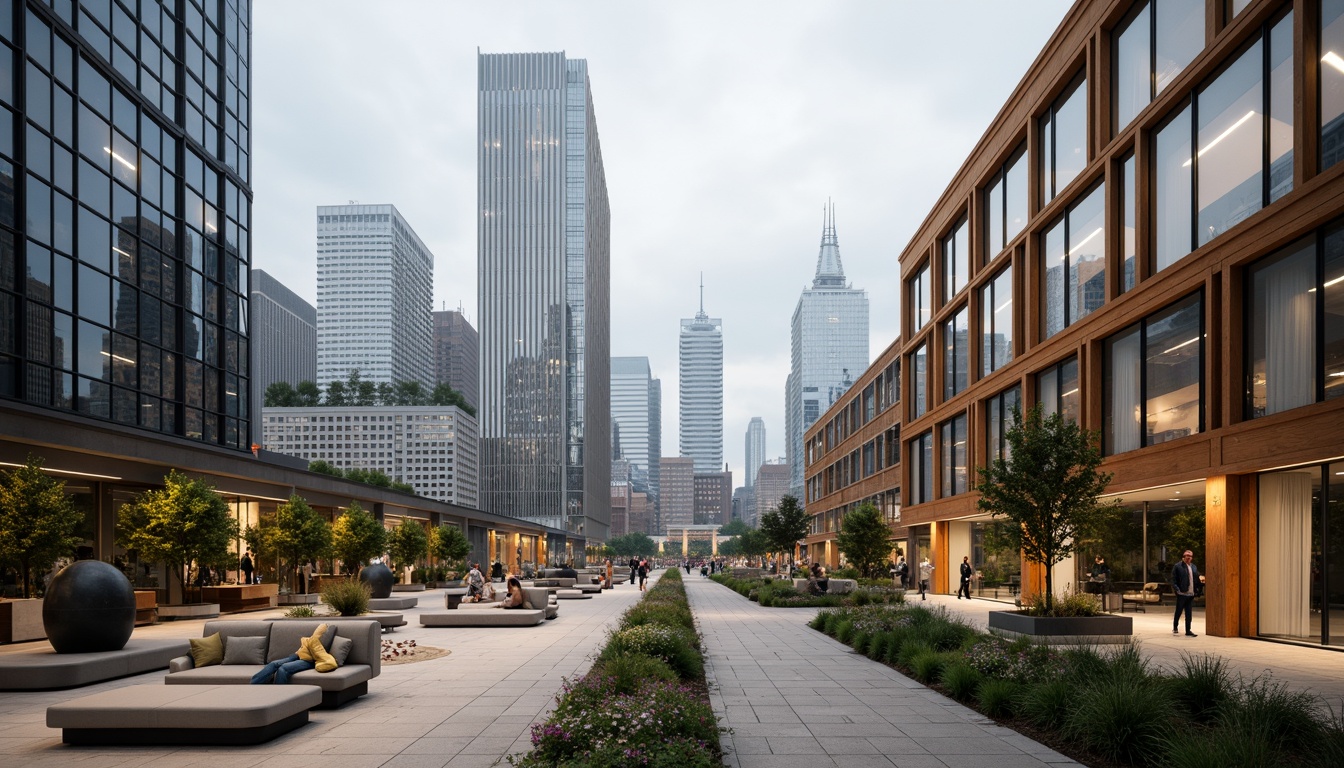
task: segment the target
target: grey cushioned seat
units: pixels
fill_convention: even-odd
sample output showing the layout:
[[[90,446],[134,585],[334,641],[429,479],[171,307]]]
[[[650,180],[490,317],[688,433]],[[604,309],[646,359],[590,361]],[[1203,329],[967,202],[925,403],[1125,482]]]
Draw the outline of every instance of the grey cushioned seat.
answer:
[[[420,625],[427,627],[508,627],[541,625],[545,620],[545,610],[512,609],[508,610],[450,611],[420,614]]]

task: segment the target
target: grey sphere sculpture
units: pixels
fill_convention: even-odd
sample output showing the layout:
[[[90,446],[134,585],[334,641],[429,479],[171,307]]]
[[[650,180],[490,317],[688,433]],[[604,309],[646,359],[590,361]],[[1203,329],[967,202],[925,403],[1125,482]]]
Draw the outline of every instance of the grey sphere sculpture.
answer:
[[[43,603],[43,625],[50,643],[57,653],[87,653],[119,650],[125,646],[133,631],[136,611],[134,590],[125,575],[112,565],[98,560],[82,560],[67,566],[52,579]]]
[[[371,597],[377,599],[390,597],[394,581],[393,575],[386,565],[380,564],[374,564],[361,569],[358,579],[369,586],[372,592]]]

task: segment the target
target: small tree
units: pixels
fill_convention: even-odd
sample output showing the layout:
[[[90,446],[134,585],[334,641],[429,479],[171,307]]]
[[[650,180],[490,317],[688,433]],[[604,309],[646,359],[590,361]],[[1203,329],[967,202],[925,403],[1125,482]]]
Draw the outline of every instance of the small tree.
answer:
[[[64,481],[57,480],[42,472],[42,459],[30,456],[25,465],[3,473],[0,477],[0,562],[14,562],[19,566],[23,598],[29,597],[33,566],[49,565],[58,558],[73,553],[82,540],[77,534],[84,517],[66,494]]]
[[[756,529],[750,529],[738,536],[736,541],[741,555],[748,558],[758,558],[766,554],[769,550],[770,546],[764,533]]]
[[[221,564],[231,560],[230,548],[238,536],[238,526],[227,504],[206,482],[172,470],[165,479],[163,488],[144,492],[131,503],[121,508],[117,523],[117,542],[126,549],[138,552],[141,560],[163,563],[179,582],[185,596],[189,573],[193,566]]]
[[[429,539],[424,528],[419,522],[412,520],[404,520],[401,524],[389,532],[387,539],[387,546],[389,554],[395,564],[400,567],[413,567],[422,559],[427,556],[429,549]]]
[[[269,525],[262,527],[263,551],[271,551],[278,555],[284,564],[281,582],[288,583],[295,569],[308,560],[326,556],[332,545],[332,534],[331,527],[324,518],[313,510],[302,497],[295,494],[286,503],[279,506]]]
[[[980,468],[976,489],[980,494],[978,508],[1010,523],[1003,529],[1007,540],[1028,560],[1045,568],[1045,602],[1047,615],[1053,610],[1053,567],[1071,555],[1081,540],[1089,537],[1115,504],[1100,504],[1098,500],[1113,476],[1098,469],[1102,461],[1098,434],[1087,431],[1058,412],[1046,417],[1038,403],[1023,416],[1015,407],[1013,416],[1015,423],[1005,436],[1009,450],[1007,459],[1000,457],[988,467]]]
[[[726,536],[738,536],[751,528],[742,519],[735,519],[720,527],[718,534]]]
[[[798,503],[797,498],[791,495],[784,495],[777,508],[768,512],[762,517],[760,529],[767,541],[770,551],[782,553],[787,552],[791,558],[798,541],[806,536],[810,526],[811,518]]]
[[[629,557],[654,552],[657,548],[656,544],[648,535],[641,533],[631,533],[615,537],[607,541],[607,548],[613,557]]]
[[[370,514],[356,501],[352,501],[349,507],[335,522],[332,527],[332,554],[341,560],[346,573],[354,574],[368,561],[383,554],[387,545],[387,532],[383,525]]]
[[[872,503],[865,503],[847,513],[844,518],[835,543],[851,564],[867,577],[881,576],[882,566],[888,561],[893,547],[890,530],[878,509]]]
[[[467,537],[459,527],[452,525],[442,524],[431,532],[429,545],[430,553],[441,565],[450,564],[456,567],[468,556],[473,547]]]

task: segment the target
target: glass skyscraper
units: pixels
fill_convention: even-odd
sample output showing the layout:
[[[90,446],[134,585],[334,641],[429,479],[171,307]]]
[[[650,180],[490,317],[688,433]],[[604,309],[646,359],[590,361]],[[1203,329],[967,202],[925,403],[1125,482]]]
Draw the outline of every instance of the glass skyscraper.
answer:
[[[790,473],[790,493],[802,501],[804,473],[803,434],[869,365],[869,306],[866,291],[848,285],[843,271],[832,204],[827,206],[813,286],[802,292],[791,322],[791,370],[786,383],[786,450]]]
[[[358,369],[362,380],[380,383],[415,381],[431,389],[435,381],[432,307],[433,255],[393,204],[317,206],[317,372],[320,385],[347,378],[351,370]]]
[[[0,5],[0,397],[235,449],[248,450],[253,404],[249,402],[250,84],[250,3],[246,0],[183,0],[164,4],[144,0],[137,15],[111,2],[18,2]]]
[[[681,319],[679,345],[679,401],[680,455],[694,459],[694,472],[699,473],[719,472],[723,470],[724,443],[723,436],[724,392],[722,319],[709,317],[704,310],[702,284],[700,310],[693,319]]]
[[[631,484],[638,490],[648,492],[649,476],[654,474],[661,452],[660,434],[652,420],[655,412],[661,412],[652,402],[654,389],[648,357],[612,357],[611,362],[611,378],[610,395],[613,434],[618,436],[619,458],[629,463]]]
[[[596,544],[607,539],[610,506],[609,211],[604,171],[586,62],[560,53],[478,54],[478,271],[480,326],[480,370],[481,500],[485,511],[533,520],[565,529]]]
[[[754,488],[758,471],[765,460],[766,428],[762,417],[753,417],[749,423],[745,438],[745,463],[744,472],[746,489]]]

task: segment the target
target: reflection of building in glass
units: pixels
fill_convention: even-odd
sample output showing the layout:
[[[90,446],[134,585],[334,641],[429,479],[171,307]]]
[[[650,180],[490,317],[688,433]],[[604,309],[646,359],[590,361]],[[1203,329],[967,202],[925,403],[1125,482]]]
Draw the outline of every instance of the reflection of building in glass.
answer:
[[[609,309],[609,211],[603,165],[586,62],[557,53],[479,54],[478,96],[480,379],[482,506],[488,512],[546,522],[596,542],[606,540],[610,502]]]
[[[866,291],[854,288],[846,282],[838,241],[833,206],[827,207],[815,273],[811,287],[803,290],[793,315],[791,325],[791,370],[786,383],[786,453],[791,475],[790,490],[802,502],[804,480],[803,433],[852,384],[853,380],[869,363],[869,309]]]

